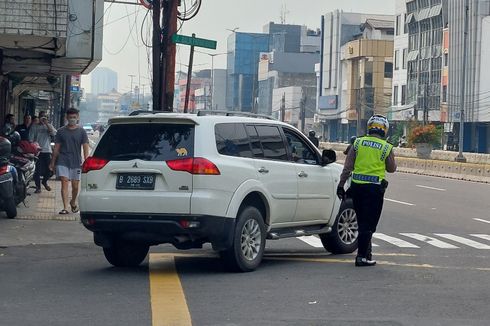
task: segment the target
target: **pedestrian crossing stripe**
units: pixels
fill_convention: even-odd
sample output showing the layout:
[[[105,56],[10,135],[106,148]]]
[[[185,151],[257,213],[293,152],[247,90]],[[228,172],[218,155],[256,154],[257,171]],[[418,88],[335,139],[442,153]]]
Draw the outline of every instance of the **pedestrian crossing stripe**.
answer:
[[[398,233],[402,236],[416,240],[417,240],[432,246],[443,249],[458,249],[460,247],[445,241],[443,241],[432,236],[415,233]],[[442,233],[434,233],[435,236],[449,240],[458,244],[463,245],[482,250],[490,250],[490,245],[478,242],[474,240],[455,235]],[[421,247],[417,245],[402,239],[382,233],[376,233],[372,235],[374,239],[382,241],[401,248],[411,248],[416,249]],[[320,239],[316,236],[304,236],[296,238],[298,239],[314,248],[323,248],[323,245]],[[490,235],[486,234],[469,234],[473,237],[485,240],[490,241]],[[379,247],[378,244],[373,243],[372,247]]]

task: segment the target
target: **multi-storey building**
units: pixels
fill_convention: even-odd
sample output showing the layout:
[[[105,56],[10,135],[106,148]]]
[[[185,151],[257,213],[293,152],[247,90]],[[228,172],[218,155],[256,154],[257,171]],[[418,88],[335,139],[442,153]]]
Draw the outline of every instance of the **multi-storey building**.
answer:
[[[441,117],[440,111],[441,103],[441,88],[443,49],[443,29],[447,22],[447,15],[443,8],[443,0],[414,0],[406,2],[407,10],[406,22],[408,29],[408,55],[407,59],[408,63],[408,102],[415,102],[415,109],[414,114],[416,119],[426,121],[440,121]]]
[[[226,105],[228,109],[239,111],[251,111],[255,108],[258,91],[257,75],[260,52],[269,52],[269,34],[233,32],[228,38],[227,73],[227,86]]]
[[[317,115],[316,120],[322,124],[324,139],[331,140],[347,140],[349,136],[358,132],[349,127],[349,121],[347,118],[348,107],[347,102],[348,98],[347,91],[346,75],[344,69],[345,65],[341,62],[343,47],[350,41],[369,38],[382,40],[393,39],[393,26],[394,17],[391,15],[381,15],[354,13],[347,13],[337,10],[326,14],[322,18],[322,33],[321,60],[319,70],[320,75],[319,82],[319,93],[317,105]],[[390,22],[392,28],[385,28],[384,23],[382,28],[377,28],[365,30],[367,20]],[[390,105],[386,103],[385,107]]]
[[[116,91],[117,93],[118,87],[118,77],[117,72],[109,68],[105,67],[97,67],[91,74],[91,93],[95,95],[101,94],[105,94]]]
[[[407,17],[406,0],[396,0],[395,7],[395,24],[394,47],[393,59],[394,61],[393,69],[392,92],[392,109],[388,117],[389,117],[390,121],[401,121],[410,120],[413,116],[413,110],[414,104],[409,102],[407,96],[407,67],[408,45],[408,31],[406,21]]]

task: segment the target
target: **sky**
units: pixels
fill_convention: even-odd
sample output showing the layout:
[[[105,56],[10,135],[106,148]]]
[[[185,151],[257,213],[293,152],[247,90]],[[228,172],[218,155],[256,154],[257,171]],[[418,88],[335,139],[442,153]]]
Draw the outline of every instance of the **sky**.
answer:
[[[232,29],[242,32],[262,32],[263,26],[272,21],[277,23],[281,23],[281,13],[285,12],[285,23],[304,25],[311,29],[320,29],[321,15],[337,9],[347,12],[357,12],[377,14],[394,14],[395,0],[389,0],[209,0],[202,0],[201,9],[195,18],[184,23],[178,33],[188,35],[195,33],[197,37],[216,40],[218,45],[216,50],[198,49],[200,51],[218,54],[227,52],[226,41]],[[146,27],[151,26],[151,12],[141,6],[106,3],[105,7],[103,45],[103,58],[98,66],[113,69],[118,73],[118,92],[128,92],[131,87],[131,79],[129,75],[133,75],[133,85],[139,85],[144,88],[145,93],[150,91],[151,65],[148,60],[148,54],[151,62],[151,49],[142,44],[151,39],[151,29]],[[176,70],[186,71],[189,58],[189,46],[177,46],[177,65]],[[194,71],[211,68],[211,56],[195,52],[194,63]],[[226,68],[226,55],[217,55],[214,60],[214,68]],[[86,92],[90,91],[90,74],[82,76],[82,86]],[[186,0],[187,4],[193,0]],[[138,0],[125,0],[132,2]]]

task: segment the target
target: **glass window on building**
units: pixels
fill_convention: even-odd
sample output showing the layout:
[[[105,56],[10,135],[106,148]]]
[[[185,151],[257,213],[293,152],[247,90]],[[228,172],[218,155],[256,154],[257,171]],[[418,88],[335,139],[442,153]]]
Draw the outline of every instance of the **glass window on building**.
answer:
[[[407,93],[406,95],[407,91],[407,87],[406,85],[402,85],[401,88],[401,105],[406,105],[407,103],[406,99]]]
[[[394,106],[398,106],[399,102],[398,101],[398,88],[399,88],[398,86],[394,86],[393,91],[393,104]]]
[[[393,78],[393,63],[389,62],[385,62],[384,69],[384,77],[387,78]]]
[[[400,57],[399,59],[400,52],[401,51],[397,50],[396,49],[394,58],[395,64],[395,70],[399,70],[399,61]]]
[[[396,17],[395,28],[396,35],[400,35],[401,18],[401,15],[397,15]]]
[[[445,84],[442,89],[442,102],[447,103],[447,87]]]

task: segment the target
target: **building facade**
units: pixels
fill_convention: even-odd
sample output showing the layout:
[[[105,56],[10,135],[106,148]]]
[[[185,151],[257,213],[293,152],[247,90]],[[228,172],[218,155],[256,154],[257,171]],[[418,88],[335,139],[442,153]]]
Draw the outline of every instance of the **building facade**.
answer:
[[[392,102],[391,111],[388,115],[389,121],[406,121],[413,118],[414,110],[414,103],[409,102],[407,95],[407,81],[408,77],[407,70],[408,44],[408,30],[406,22],[407,15],[406,0],[396,0],[395,7],[395,23],[394,48],[393,59]]]
[[[331,140],[347,140],[356,130],[349,130],[349,121],[347,118],[347,100],[344,96],[347,89],[346,77],[341,60],[342,54],[342,47],[351,41],[368,37],[375,37],[383,39],[393,38],[393,31],[388,29],[378,32],[374,30],[368,32],[362,28],[368,19],[389,22],[394,22],[394,16],[390,15],[381,15],[354,13],[347,13],[337,10],[322,16],[322,38],[319,86],[319,94],[317,104],[317,116],[315,120],[319,122],[322,126],[324,139]]]
[[[234,32],[228,37],[227,50],[227,76],[226,99],[226,105],[229,110],[252,112],[255,108],[258,91],[257,75],[260,53],[269,51],[269,34],[255,33],[248,33]]]

